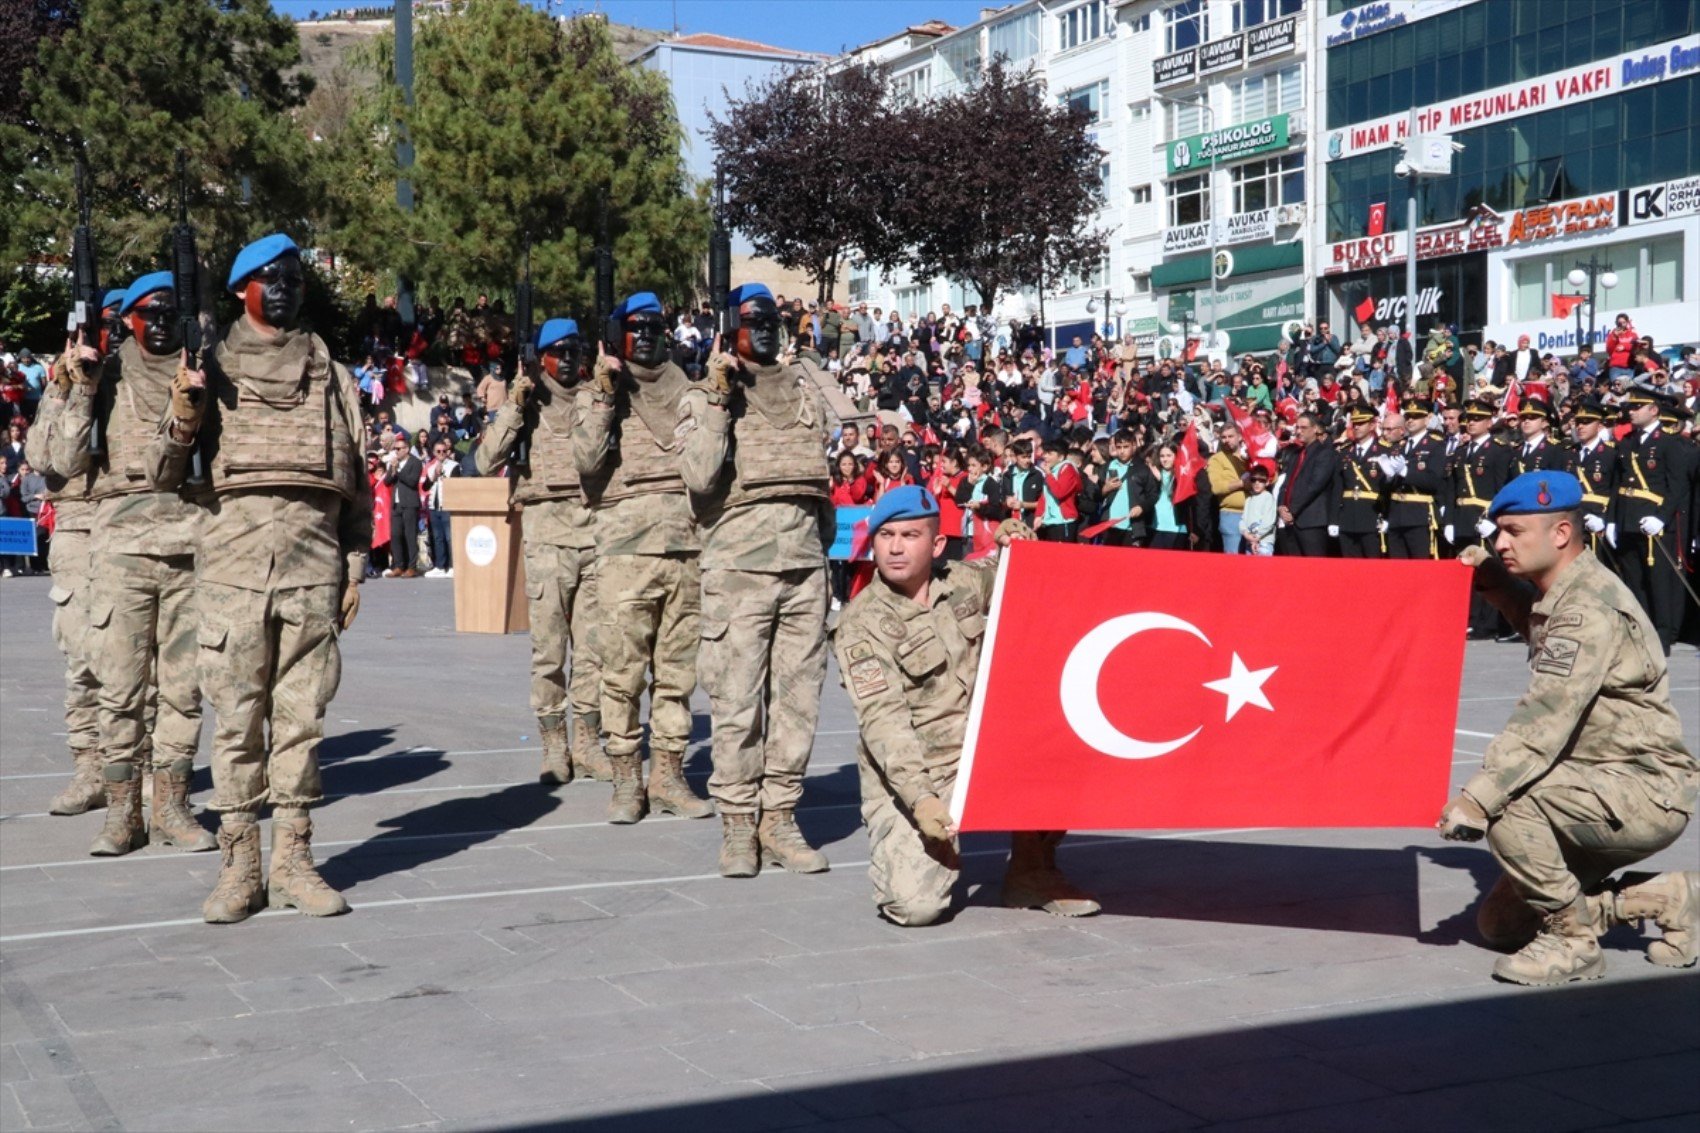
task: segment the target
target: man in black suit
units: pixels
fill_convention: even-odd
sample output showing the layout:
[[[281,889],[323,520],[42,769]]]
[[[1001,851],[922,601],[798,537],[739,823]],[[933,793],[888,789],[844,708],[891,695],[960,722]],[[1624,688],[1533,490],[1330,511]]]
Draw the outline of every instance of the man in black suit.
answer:
[[[1307,413],[1300,416],[1295,426],[1295,434],[1299,444],[1290,453],[1279,498],[1278,515],[1283,525],[1277,531],[1277,554],[1310,557],[1326,557],[1328,553],[1328,528],[1339,519],[1332,511],[1340,469],[1339,456],[1317,415]]]
[[[420,504],[419,485],[423,470],[422,462],[411,452],[407,433],[394,433],[392,450],[386,459],[384,481],[392,492],[391,535],[391,567],[384,572],[385,577],[418,578],[418,527]]]

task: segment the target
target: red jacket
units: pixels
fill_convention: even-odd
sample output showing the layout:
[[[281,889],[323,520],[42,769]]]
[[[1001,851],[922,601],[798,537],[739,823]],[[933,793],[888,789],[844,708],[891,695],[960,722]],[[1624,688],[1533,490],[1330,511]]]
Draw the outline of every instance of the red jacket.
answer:
[[[1072,462],[1065,460],[1054,466],[1054,472],[1043,472],[1046,490],[1055,501],[1064,519],[1070,521],[1079,519],[1076,499],[1081,486],[1081,476]]]
[[[1606,336],[1605,347],[1608,367],[1629,367],[1630,354],[1639,342],[1639,335],[1632,326],[1623,330],[1614,329]]]
[[[966,476],[966,472],[960,472],[954,476],[948,476],[941,470],[935,470],[928,481],[927,486],[937,499],[940,511],[940,530],[949,537],[959,537],[963,530],[963,510],[956,500],[955,494],[958,486]]]
[[[835,483],[830,490],[830,501],[836,507],[848,507],[861,506],[867,502],[869,486],[868,482],[864,476],[858,476],[842,484]]]

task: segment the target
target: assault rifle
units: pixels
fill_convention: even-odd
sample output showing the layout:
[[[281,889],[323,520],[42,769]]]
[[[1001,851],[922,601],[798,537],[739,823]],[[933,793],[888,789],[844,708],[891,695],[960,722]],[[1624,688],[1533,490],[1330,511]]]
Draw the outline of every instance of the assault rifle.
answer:
[[[538,358],[535,342],[534,298],[530,275],[531,238],[528,231],[524,237],[520,275],[516,282],[515,296],[516,356],[516,375],[522,373],[530,377],[536,369]],[[523,408],[524,422],[515,443],[512,460],[515,465],[528,465],[532,425],[534,414],[532,407],[528,405]]]
[[[177,149],[176,158],[178,216],[171,233],[173,287],[178,308],[181,343],[187,355],[187,369],[198,370],[202,344],[198,260],[194,228],[189,222],[187,156],[183,149]],[[205,483],[202,451],[198,440],[190,456],[189,484],[198,485]],[[191,403],[198,405],[204,395],[204,389],[190,389],[189,396]]]
[[[86,166],[80,155],[74,163],[74,180],[79,220],[73,231],[73,286],[74,310],[67,327],[74,338],[80,332],[84,342],[99,348],[103,345],[100,336],[101,327],[102,295],[98,279],[97,258],[92,230],[92,213]],[[104,451],[101,429],[101,416],[97,411],[93,416],[87,448],[90,455],[101,455]]]
[[[610,231],[607,195],[605,191],[599,197],[599,240],[594,252],[594,301],[595,309],[594,324],[602,338],[604,349],[607,353],[619,356],[620,329],[612,318],[615,301],[615,265]]]

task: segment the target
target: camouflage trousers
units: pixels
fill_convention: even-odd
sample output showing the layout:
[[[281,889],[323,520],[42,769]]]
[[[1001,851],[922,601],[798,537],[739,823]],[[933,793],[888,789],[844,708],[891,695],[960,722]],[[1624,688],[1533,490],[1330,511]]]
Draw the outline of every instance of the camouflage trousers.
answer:
[[[199,588],[199,663],[202,685],[215,715],[212,758],[214,793],[211,810],[256,812],[267,800],[275,807],[306,807],[323,797],[316,750],[323,734],[323,716],[340,683],[341,665],[338,637],[341,586],[330,584],[257,591],[202,581]]]
[[[593,548],[572,548],[528,541],[523,545],[532,655],[530,701],[537,716],[564,714],[570,705],[572,714],[581,717],[599,713],[601,667],[596,644],[598,609],[596,556]]]
[[[1635,774],[1614,775],[1563,761],[1515,799],[1489,826],[1487,838],[1492,854],[1530,905],[1547,911],[1561,909],[1618,870],[1646,858],[1674,842],[1686,828],[1688,815],[1660,805]]]
[[[154,556],[97,551],[90,559],[94,577],[90,617],[96,635],[91,639],[90,662],[99,685],[101,744],[105,764],[131,764],[146,773],[150,734],[153,761],[162,767],[194,757],[199,746],[202,702],[195,655],[194,564],[193,555]],[[149,682],[158,682],[157,711],[151,731],[146,721]]]
[[[814,739],[826,669],[826,621],[829,597],[825,567],[770,573],[712,569],[702,571],[700,680],[710,697],[713,717],[713,771],[707,787],[724,815],[796,808]]]
[[[89,537],[88,532],[59,529],[50,543],[49,562],[53,585],[49,595],[55,607],[51,626],[55,643],[66,660],[65,720],[69,746],[73,752],[90,751],[100,746],[98,695],[99,685],[90,663],[89,650],[92,640],[89,623],[92,583],[89,559]]]
[[[602,663],[602,719],[608,756],[629,755],[639,750],[642,733],[639,711],[648,672],[653,674],[649,684],[651,749],[684,752],[692,730],[689,698],[696,685],[699,641],[700,575],[695,554],[673,555],[609,555],[599,562],[599,602],[602,613],[597,639]]]
[[[950,905],[960,872],[936,858],[906,808],[886,789],[883,783],[864,766],[861,770],[862,814],[870,835],[870,859],[869,872],[875,904],[882,916],[900,925],[933,923]],[[932,774],[938,796],[948,807],[954,787],[954,771],[945,777],[935,770]]]

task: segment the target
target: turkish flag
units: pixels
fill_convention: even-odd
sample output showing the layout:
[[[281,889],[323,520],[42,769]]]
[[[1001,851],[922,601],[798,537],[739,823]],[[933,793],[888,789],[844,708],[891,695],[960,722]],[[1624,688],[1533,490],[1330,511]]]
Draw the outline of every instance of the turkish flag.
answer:
[[[1360,327],[1369,327],[1374,316],[1377,306],[1373,298],[1366,297],[1354,308],[1353,313],[1356,320]]]
[[[1385,230],[1387,211],[1387,206],[1385,202],[1378,202],[1370,205],[1367,224],[1367,236],[1381,236]]]
[[[952,808],[963,830],[1158,829],[1234,827],[1418,827],[1431,825],[1447,796],[1454,742],[1455,699],[1462,672],[1471,571],[1453,561],[1384,561],[1265,558],[1144,550],[1111,556],[1091,547],[1024,541],[1003,552]],[[1400,601],[1357,603],[1350,618],[1295,616],[1271,608],[1269,594],[1400,594]],[[1057,578],[1070,578],[1071,602],[1054,602]]]
[[[1272,432],[1262,425],[1256,418],[1230,399],[1224,403],[1228,414],[1240,431],[1244,439],[1248,461],[1257,458],[1272,458],[1278,453],[1278,444]]]
[[[1568,318],[1576,306],[1584,302],[1587,297],[1580,295],[1555,294],[1551,296],[1552,314],[1555,319],[1564,319]]]
[[[1385,416],[1390,417],[1399,415],[1400,403],[1396,387],[1391,384],[1387,388],[1385,404]]]
[[[1191,420],[1177,449],[1173,470],[1172,503],[1177,505],[1191,498],[1197,491],[1196,475],[1205,467],[1205,462],[1199,451],[1196,420]]]

